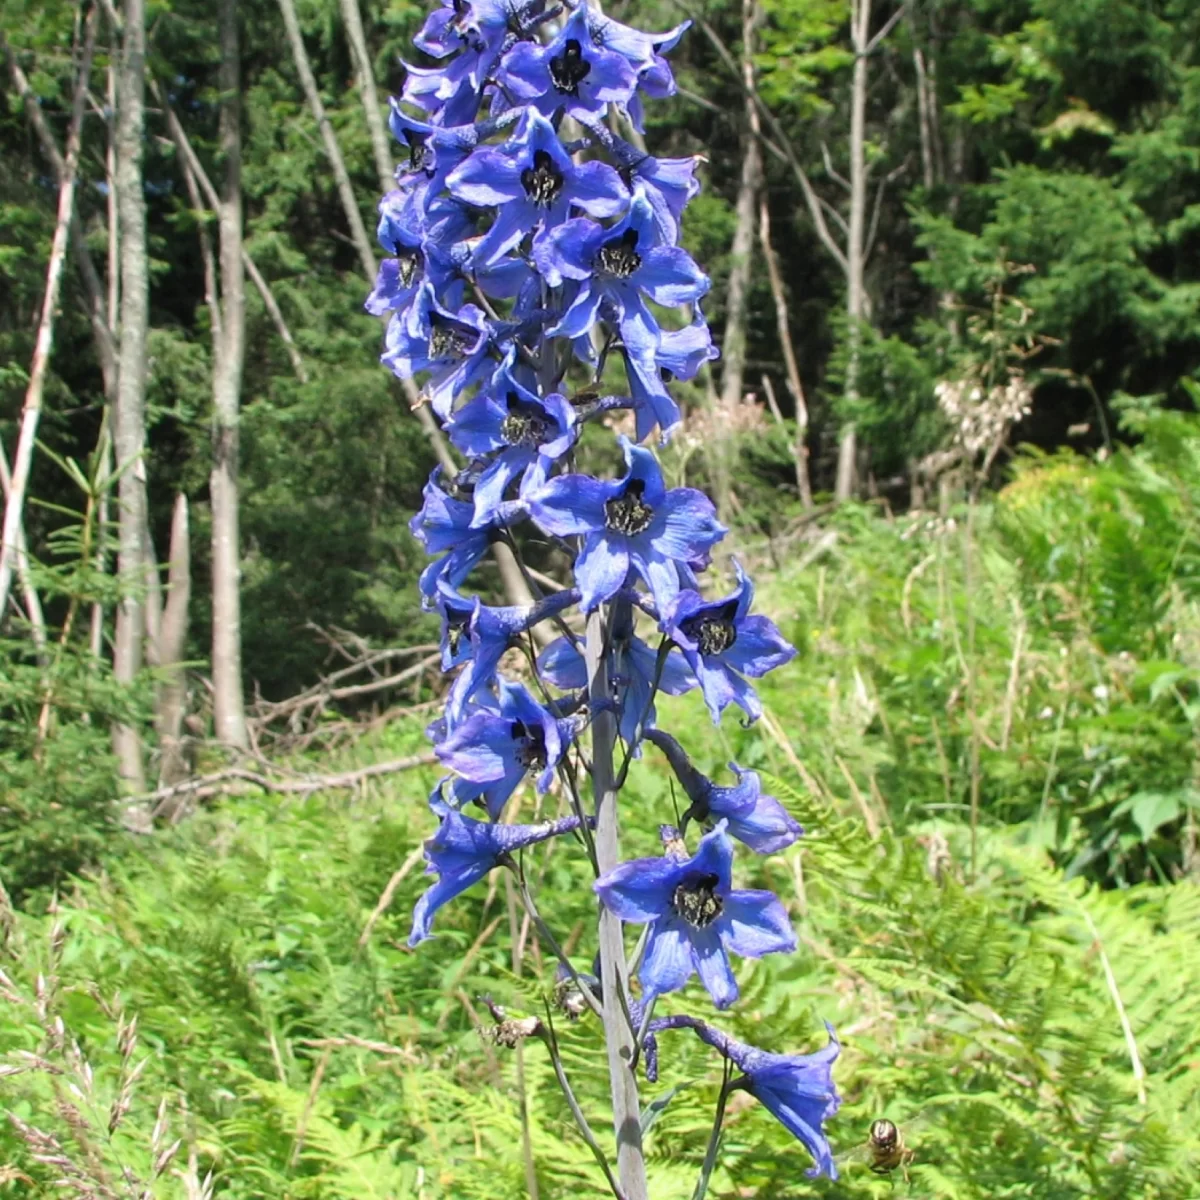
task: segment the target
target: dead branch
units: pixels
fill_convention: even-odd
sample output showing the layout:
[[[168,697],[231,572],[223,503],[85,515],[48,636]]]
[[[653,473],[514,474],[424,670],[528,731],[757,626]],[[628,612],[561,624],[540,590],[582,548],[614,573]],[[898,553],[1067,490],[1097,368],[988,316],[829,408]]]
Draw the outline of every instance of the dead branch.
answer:
[[[321,791],[354,789],[364,781],[429,765],[437,761],[431,751],[343,772],[321,775],[308,775],[292,778],[236,767],[201,776],[126,799],[124,803],[130,807],[153,805],[153,815],[159,816],[166,802],[182,798],[200,800],[219,795],[237,794],[257,789],[262,791],[305,796]],[[185,807],[179,804],[172,819],[178,821]]]
[[[260,704],[255,719],[261,726],[288,716],[294,716],[310,708],[322,708],[328,703],[369,694],[391,688],[422,674],[440,661],[440,651],[392,675],[372,679],[368,682],[338,687],[329,687],[329,678],[289,699],[271,704]],[[364,663],[335,673],[342,678],[369,665]]]

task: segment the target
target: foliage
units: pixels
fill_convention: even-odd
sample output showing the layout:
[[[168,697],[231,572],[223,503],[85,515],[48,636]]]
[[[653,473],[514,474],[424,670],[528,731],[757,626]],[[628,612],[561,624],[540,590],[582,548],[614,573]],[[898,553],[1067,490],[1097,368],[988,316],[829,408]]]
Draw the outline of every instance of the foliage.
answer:
[[[274,797],[230,803],[150,846],[140,857],[79,888],[56,915],[66,932],[56,952],[47,941],[54,918],[18,917],[7,970],[24,993],[38,971],[60,980],[53,1009],[86,1052],[105,1105],[118,1087],[122,1060],[110,996],[119,987],[126,1020],[135,1013],[146,1067],[120,1137],[144,1157],[160,1094],[167,1096],[173,1131],[214,1174],[216,1196],[525,1196],[520,1150],[520,1097],[512,1052],[482,1047],[471,1028],[485,991],[517,1010],[539,1013],[554,967],[532,946],[524,978],[513,978],[503,888],[479,889],[444,914],[432,953],[410,954],[400,944],[420,881],[412,871],[364,947],[357,945],[364,921],[392,871],[431,824],[419,802],[425,783],[414,778],[348,803],[320,796],[296,805]],[[999,832],[984,839],[978,880],[968,883],[964,831],[945,819],[872,838],[858,816],[840,816],[805,790],[786,766],[769,782],[809,829],[797,847],[764,863],[761,881],[783,890],[804,933],[805,951],[789,960],[741,965],[747,1003],[733,1022],[736,1034],[799,1049],[819,1043],[820,1018],[838,1021],[846,1048],[838,1074],[847,1101],[833,1131],[847,1150],[883,1112],[900,1121],[917,1151],[912,1186],[926,1196],[1189,1197],[1200,1160],[1194,1058],[1200,985],[1190,948],[1200,930],[1200,897],[1193,883],[1101,893],[1065,881],[1037,850]],[[685,1032],[661,1035],[662,1080],[648,1096],[672,1095],[649,1134],[653,1194],[677,1195],[690,1181],[719,1078],[712,1057]],[[803,1184],[790,1139],[761,1108],[732,1106],[714,1194],[884,1196],[890,1187],[850,1161],[839,1184]],[[541,1191],[552,1198],[598,1187],[599,1180],[535,1045],[524,1050],[525,1092]],[[590,1019],[557,1029],[567,1068],[589,1107],[603,1109],[606,1079],[599,1031]],[[72,1138],[50,1104],[56,1077],[30,1069],[9,1079],[10,1106],[23,1119]],[[591,917],[592,903],[567,856],[542,846],[529,859],[566,897],[562,928]],[[20,1052],[46,1046],[38,1023],[10,1002],[0,1010],[4,1041]],[[0,1153],[38,1181],[33,1197],[52,1193],[12,1128],[4,1129]],[[1135,1035],[1148,1102],[1140,1104],[1117,997]],[[652,844],[654,831],[635,819],[633,840]],[[154,1194],[184,1194],[168,1174]]]

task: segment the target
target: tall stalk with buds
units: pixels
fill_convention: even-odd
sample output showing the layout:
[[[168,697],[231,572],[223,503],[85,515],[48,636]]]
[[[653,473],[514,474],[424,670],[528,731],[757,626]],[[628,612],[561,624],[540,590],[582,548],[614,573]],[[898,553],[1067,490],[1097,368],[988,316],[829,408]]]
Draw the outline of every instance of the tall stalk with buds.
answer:
[[[830,1074],[837,1041],[809,1056],[775,1055],[736,1043],[695,1016],[653,1018],[656,1003],[698,974],[718,1010],[739,998],[731,958],[792,951],[797,943],[788,916],[773,893],[733,887],[735,843],[762,854],[789,846],[803,831],[751,773],[734,766],[736,783],[720,786],[694,770],[680,744],[656,727],[655,696],[700,688],[715,723],[732,704],[754,721],[762,710],[749,679],[786,663],[795,653],[767,618],[752,613],[753,584],[735,562],[735,589],[715,600],[703,597],[699,578],[725,531],[709,498],[691,487],[668,488],[647,438],[667,442],[681,418],[665,382],[690,378],[717,353],[699,305],[710,281],[677,242],[683,209],[698,190],[695,158],[660,159],[615,135],[605,120],[615,108],[641,133],[644,102],[675,91],[666,55],[688,27],[647,35],[583,5],[547,7],[545,0],[448,0],[433,11],[415,41],[431,65],[412,65],[390,121],[406,157],[380,207],[379,239],[387,254],[366,307],[389,318],[383,362],[403,379],[421,381],[423,396],[469,465],[454,478],[435,469],[411,529],[434,559],[420,580],[424,604],[441,614],[443,667],[456,672],[443,716],[429,729],[446,775],[429,800],[441,823],[425,849],[434,883],[415,908],[411,945],[430,937],[435,911],[498,867],[512,869],[532,922],[560,965],[555,997],[572,1015],[594,1012],[606,1033],[616,1149],[616,1170],[592,1133],[557,1054],[553,1031],[538,1019],[502,1022],[501,1042],[542,1037],[569,1105],[615,1196],[643,1200],[648,1195],[640,1132],[637,1063],[656,1073],[658,1032],[688,1027],[726,1058],[726,1080],[696,1195],[702,1197],[714,1166],[725,1097],[738,1087],[755,1094],[811,1151],[818,1171],[835,1173],[822,1123],[839,1105]],[[596,972],[578,971],[552,928],[552,904],[534,895],[521,863],[524,848],[557,836],[571,836],[596,875]],[[512,530],[529,521],[572,559],[574,586],[524,607],[492,607],[460,591],[492,543],[517,547]],[[664,753],[691,802],[678,828],[664,825],[661,857],[621,860],[620,789],[647,741]],[[613,409],[632,409],[636,439],[620,438],[622,473],[604,480],[576,469],[586,427]],[[531,775],[540,794],[559,779],[572,811],[556,820],[525,826],[503,820],[514,791]],[[504,678],[497,667],[513,645],[532,659],[534,688]],[[693,307],[690,325],[663,329],[648,301],[665,308]],[[600,386],[608,362],[618,360],[625,370],[619,395]],[[552,621],[561,635],[536,654],[530,631]],[[628,962],[630,926],[646,925],[640,956]]]

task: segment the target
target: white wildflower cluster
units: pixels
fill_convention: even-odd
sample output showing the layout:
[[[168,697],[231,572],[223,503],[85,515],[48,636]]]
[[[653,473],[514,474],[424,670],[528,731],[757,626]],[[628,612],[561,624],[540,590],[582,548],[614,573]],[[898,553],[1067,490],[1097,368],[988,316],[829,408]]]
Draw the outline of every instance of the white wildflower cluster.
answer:
[[[1013,371],[1006,384],[985,389],[976,379],[944,380],[937,383],[934,390],[940,407],[954,429],[955,440],[961,445],[968,457],[973,458],[984,452],[993,456],[1006,438],[1011,427],[1031,412],[1033,396],[1032,390],[1022,373]]]

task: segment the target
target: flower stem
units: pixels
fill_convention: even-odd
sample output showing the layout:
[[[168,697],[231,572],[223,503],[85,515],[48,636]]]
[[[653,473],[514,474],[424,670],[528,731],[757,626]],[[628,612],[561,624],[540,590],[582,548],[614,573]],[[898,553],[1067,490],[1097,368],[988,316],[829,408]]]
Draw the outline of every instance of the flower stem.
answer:
[[[722,1087],[719,1094],[711,1133],[700,1175],[692,1200],[704,1200],[710,1179],[715,1166],[722,1130],[723,1118],[727,1099],[730,1092],[737,1089],[741,1082],[731,1082],[731,1064],[727,1059],[724,1064],[724,1074]]]
[[[613,1174],[608,1161],[597,1141],[570,1085],[561,1062],[549,1007],[547,1004],[547,1022],[541,1037],[547,1047],[556,1077],[574,1119],[586,1143],[591,1150],[603,1172],[616,1200],[627,1200]]]
[[[523,865],[519,864],[516,869],[520,895],[524,906],[538,932],[547,943],[551,951],[568,972],[570,977],[593,1012],[603,1019],[603,1013],[599,1002],[590,988],[581,978],[555,936],[539,913],[529,888]]]
[[[621,921],[604,906],[600,906],[599,935],[604,1022],[617,1148],[618,1174],[626,1200],[648,1200],[641,1136],[639,1102],[634,1064],[634,1035],[628,1015],[628,984]],[[604,610],[598,609],[587,617],[585,655],[592,720],[592,775],[596,823],[595,840],[598,868],[602,874],[614,869],[620,861],[617,797],[612,767],[617,726],[611,709],[612,688],[608,672],[608,622]]]

